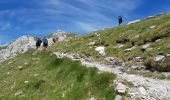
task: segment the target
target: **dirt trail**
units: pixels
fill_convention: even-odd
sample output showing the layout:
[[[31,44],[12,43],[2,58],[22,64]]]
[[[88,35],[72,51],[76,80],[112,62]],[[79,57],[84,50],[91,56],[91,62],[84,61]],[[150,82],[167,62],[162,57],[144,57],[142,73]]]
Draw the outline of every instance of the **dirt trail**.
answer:
[[[170,81],[168,80],[162,80],[150,78],[145,77],[137,75],[133,75],[127,74],[128,73],[121,71],[122,67],[118,66],[110,65],[101,64],[100,62],[92,61],[85,59],[81,58],[75,59],[74,54],[68,54],[64,53],[54,52],[55,55],[59,58],[67,57],[73,60],[78,60],[84,65],[88,67],[95,67],[99,69],[100,71],[109,72],[116,74],[118,78],[117,77],[117,81],[120,81],[125,80],[133,84],[133,87],[130,87],[129,90],[129,94],[132,100],[137,100],[135,99],[139,98],[143,100],[170,100]]]

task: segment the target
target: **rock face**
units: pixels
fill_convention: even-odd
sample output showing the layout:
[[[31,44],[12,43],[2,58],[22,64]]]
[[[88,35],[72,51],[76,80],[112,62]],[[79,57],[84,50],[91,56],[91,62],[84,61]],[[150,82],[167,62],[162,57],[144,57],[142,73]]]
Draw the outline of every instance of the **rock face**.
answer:
[[[58,41],[67,41],[68,39],[67,40],[67,35],[65,35],[69,33],[66,32],[61,30],[57,30],[56,32],[52,34],[52,37],[48,39],[49,44],[50,46],[53,42],[53,38],[56,37],[58,38]]]
[[[17,39],[13,42],[7,46],[7,48],[1,50],[0,53],[0,61],[7,60],[5,59],[11,58],[15,56],[16,56],[17,53],[23,53],[27,51],[27,50],[31,48],[35,48],[35,46],[36,42],[34,37],[30,36],[23,36]]]

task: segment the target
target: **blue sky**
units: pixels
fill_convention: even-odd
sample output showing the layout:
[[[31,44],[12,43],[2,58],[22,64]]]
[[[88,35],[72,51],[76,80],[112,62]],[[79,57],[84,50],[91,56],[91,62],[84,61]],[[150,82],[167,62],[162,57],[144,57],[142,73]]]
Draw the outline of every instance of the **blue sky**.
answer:
[[[57,30],[60,29],[70,32],[74,32],[82,34],[100,29],[112,27],[117,26],[117,16],[122,15],[124,18],[124,24],[132,20],[145,18],[148,16],[155,15],[161,13],[170,12],[170,0],[1,0],[0,3],[0,44],[3,44],[17,38],[22,35],[28,35],[39,36],[44,36]]]

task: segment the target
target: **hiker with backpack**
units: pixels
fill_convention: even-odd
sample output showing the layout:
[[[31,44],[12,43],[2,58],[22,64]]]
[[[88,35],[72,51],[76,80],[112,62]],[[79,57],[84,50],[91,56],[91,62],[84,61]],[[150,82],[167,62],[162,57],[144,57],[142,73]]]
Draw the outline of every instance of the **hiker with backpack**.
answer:
[[[123,21],[123,20],[122,16],[118,16],[119,27],[122,23]]]
[[[48,41],[45,37],[43,40],[43,47],[46,48],[48,47]]]
[[[53,41],[55,44],[58,40],[58,37],[53,37]]]
[[[36,49],[40,48],[42,41],[40,38],[37,38],[36,45]]]

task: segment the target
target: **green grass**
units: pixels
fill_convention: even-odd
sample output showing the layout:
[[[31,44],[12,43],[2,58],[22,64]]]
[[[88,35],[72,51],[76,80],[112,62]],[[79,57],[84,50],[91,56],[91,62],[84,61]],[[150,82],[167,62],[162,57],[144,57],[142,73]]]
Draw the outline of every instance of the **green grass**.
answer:
[[[98,73],[98,70],[95,68],[88,68],[84,66],[81,65],[80,62],[76,61],[71,61],[71,60],[67,58],[59,59],[50,52],[46,51],[38,52],[37,54],[33,55],[33,51],[31,50],[26,53],[18,55],[15,59],[11,59],[0,64],[0,99],[3,100],[58,100],[88,100],[92,97],[94,97],[98,100],[99,99],[112,100],[114,99],[116,94],[113,86],[112,83],[116,76],[110,73]],[[15,97],[15,93],[21,92],[19,91],[23,92]],[[18,69],[19,66],[23,66],[23,69],[21,70]],[[28,84],[23,82],[28,81]]]
[[[141,76],[147,77],[151,77],[155,79],[162,79],[160,80],[168,79],[168,80],[170,79],[163,74],[158,72],[150,73],[152,72],[140,71],[129,71],[128,74],[143,75]]]
[[[165,54],[170,53],[170,43],[169,45],[170,39],[170,14],[163,14],[165,15],[160,15],[153,18],[146,19],[134,24],[128,25],[123,25],[119,27],[104,29],[106,30],[101,30],[94,32],[81,36],[72,36],[69,42],[60,42],[56,44],[53,45],[49,50],[53,52],[58,51],[66,52],[77,53],[81,55],[83,57],[87,55],[97,60],[99,60],[103,61],[105,57],[101,56],[96,52],[95,51],[95,47],[98,46],[105,46],[106,48],[106,56],[110,56],[120,60],[127,61],[132,58],[138,56],[144,57],[146,61],[149,57],[153,57],[161,53]],[[142,52],[141,48],[145,43],[150,43],[151,45],[152,50],[148,51]],[[117,43],[121,43],[125,45],[124,47],[120,48],[116,48]],[[133,47],[133,46],[137,47],[133,50],[129,52],[125,51],[125,49]],[[94,46],[87,45],[91,42],[96,42]],[[161,41],[157,42],[156,41],[157,39],[161,39]],[[150,27],[152,26],[156,26],[156,27],[152,29]],[[96,33],[100,34],[100,36],[97,36]],[[160,71],[159,68],[158,71]],[[138,37],[135,36],[140,36]]]

